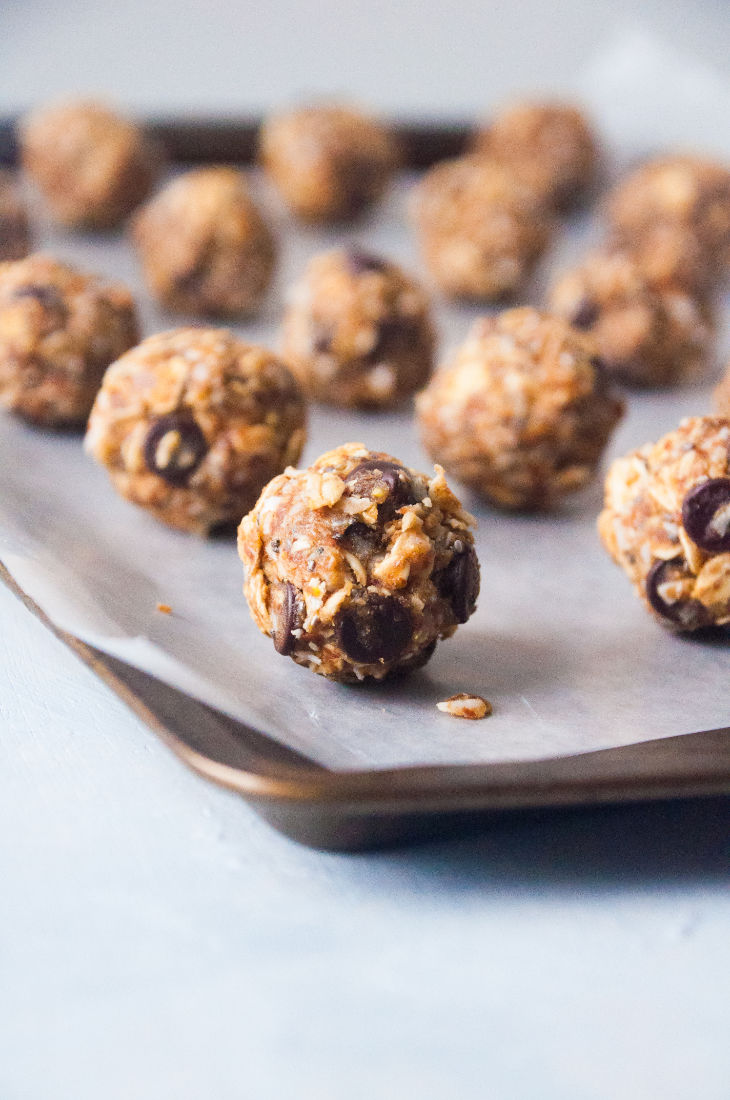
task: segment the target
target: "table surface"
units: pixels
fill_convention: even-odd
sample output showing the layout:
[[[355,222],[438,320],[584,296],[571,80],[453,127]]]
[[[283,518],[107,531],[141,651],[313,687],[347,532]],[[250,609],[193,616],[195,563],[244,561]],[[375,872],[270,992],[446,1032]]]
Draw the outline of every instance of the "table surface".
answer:
[[[502,819],[481,835],[389,852],[344,857],[304,849],[272,832],[243,802],[188,773],[109,691],[0,585],[0,1100],[104,1100],[374,1097],[624,1100],[726,1100],[728,1095],[727,978],[730,968],[730,799]],[[254,37],[220,32],[233,26],[280,35],[295,6],[281,0],[254,10],[228,0],[192,5],[184,20],[169,0],[150,9],[139,0],[117,7],[9,1],[0,8],[0,114],[61,89],[105,87],[133,108],[241,110],[241,81],[247,82],[243,104],[256,108],[274,99],[271,50],[252,50]],[[500,93],[537,84],[559,88],[562,74],[630,3],[559,4],[549,10],[535,0],[500,11],[496,30],[485,6],[468,0],[458,22],[443,0],[430,4],[427,28],[415,3],[403,4],[399,24],[388,4],[365,21],[362,7],[351,1],[318,5],[321,35],[290,35],[282,59],[286,94],[349,87],[357,96],[377,83],[377,106],[446,113],[482,109]],[[671,40],[721,63],[727,52],[726,8],[720,3],[646,1],[642,15]],[[377,82],[361,61],[377,45]],[[418,31],[403,65],[406,19]],[[144,13],[151,32],[139,36]]]

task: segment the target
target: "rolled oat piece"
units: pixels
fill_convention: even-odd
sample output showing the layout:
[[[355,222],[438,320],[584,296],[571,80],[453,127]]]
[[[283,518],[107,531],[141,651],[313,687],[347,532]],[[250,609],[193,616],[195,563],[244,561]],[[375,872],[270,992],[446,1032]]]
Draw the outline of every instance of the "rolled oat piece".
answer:
[[[239,551],[245,570],[244,590],[253,619],[262,632],[271,636],[277,652],[330,679],[348,682],[376,679],[422,667],[431,656],[439,638],[448,638],[474,612],[479,591],[479,569],[471,528],[473,521],[448,487],[440,467],[431,478],[406,467],[390,455],[370,451],[360,443],[350,443],[326,453],[306,470],[288,469],[266,486],[254,509],[243,519],[239,531]]]
[[[30,246],[30,232],[27,211],[14,176],[10,171],[0,169],[0,261],[9,261],[22,259],[28,254]]]
[[[283,353],[308,394],[319,400],[340,406],[378,409],[393,406],[425,384],[433,367],[435,336],[428,299],[419,284],[395,264],[356,247],[323,253],[312,259],[300,281],[293,287],[284,319]]]
[[[167,308],[177,312],[219,316],[251,314],[259,308],[272,280],[276,257],[276,243],[272,232],[252,198],[244,174],[232,168],[212,167],[189,171],[175,179],[138,211],[133,220],[132,233],[148,287],[153,296]]]
[[[530,187],[542,202],[557,209],[567,209],[583,198],[594,182],[598,161],[598,148],[591,126],[584,114],[575,106],[564,103],[520,102],[499,112],[490,125],[479,130],[474,141],[474,151],[487,155],[509,167],[520,181]]]
[[[37,424],[52,426],[70,426],[85,423],[107,366],[138,340],[138,327],[133,298],[124,285],[81,272],[46,255],[34,254],[22,260],[0,264],[0,405]]]
[[[298,384],[286,366],[268,350],[241,342],[225,329],[183,328],[151,336],[110,366],[91,414],[84,447],[103,466],[120,494],[172,527],[203,535],[220,526],[237,522],[255,501],[264,484],[299,457],[305,437],[305,404]]]
[[[20,148],[23,166],[41,191],[56,221],[69,227],[110,228],[118,226],[152,189],[162,165],[161,151],[143,133],[139,127],[102,103],[89,100],[76,100],[42,107],[32,112],[21,122],[19,130]]]
[[[340,105],[308,106],[274,115],[265,121],[260,136],[260,161],[286,204],[297,217],[309,222],[335,222],[353,218],[379,199],[390,182],[399,161],[398,149],[390,131],[378,121],[355,109]]]
[[[474,155],[443,162],[427,172],[415,189],[413,212],[424,260],[433,278],[442,291],[451,297],[481,300],[498,300],[513,296],[524,282],[549,240],[552,222],[531,189],[518,181],[510,170],[494,160]]]
[[[526,307],[475,321],[467,339],[451,359],[437,371],[428,387],[417,397],[417,413],[423,442],[430,455],[456,477],[500,508],[538,511],[552,507],[565,495],[584,487],[593,477],[606,444],[623,411],[623,401],[613,392],[592,339],[558,318]]]
[[[633,386],[666,387],[695,379],[707,371],[711,355],[715,328],[713,311],[708,298],[689,293],[680,286],[653,282],[640,259],[629,253],[603,249],[590,254],[582,265],[562,275],[554,285],[548,302],[552,310],[595,339],[599,353],[611,375]]]
[[[723,273],[730,264],[730,169],[722,164],[692,156],[671,156],[648,161],[630,174],[614,189],[607,202],[607,215],[614,238],[619,244],[636,252],[658,270],[674,268],[673,280],[694,288],[704,286],[709,278]]]
[[[730,623],[730,419],[718,417],[689,418],[654,444],[649,443],[613,463],[606,479],[604,508],[598,519],[599,534],[612,559],[625,570],[643,604],[662,625],[677,631],[691,631],[708,626],[722,626]]]

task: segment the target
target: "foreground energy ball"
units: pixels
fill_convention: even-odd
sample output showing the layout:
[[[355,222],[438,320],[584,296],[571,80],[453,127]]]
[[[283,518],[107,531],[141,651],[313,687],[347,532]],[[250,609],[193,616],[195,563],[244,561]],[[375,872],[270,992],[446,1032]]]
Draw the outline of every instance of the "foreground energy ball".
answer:
[[[163,305],[174,311],[215,316],[249,314],[257,310],[271,282],[276,258],[275,239],[250,194],[243,173],[230,168],[213,167],[191,171],[175,179],[136,214],[133,225],[133,237],[150,291]]]
[[[691,631],[705,626],[730,624],[730,419],[705,417],[687,419],[655,444],[648,444],[612,464],[606,482],[605,505],[598,522],[600,538],[616,563],[627,573],[639,597],[662,624],[679,631]]]
[[[283,353],[308,393],[319,400],[342,406],[381,408],[392,406],[424,385],[432,371],[435,337],[428,301],[421,287],[396,265],[355,247],[318,255],[310,263],[301,281],[293,288],[284,321]]]
[[[352,682],[419,668],[432,656],[438,638],[447,638],[474,612],[479,591],[479,568],[470,527],[472,520],[449,489],[440,468],[431,479],[408,468],[389,455],[368,451],[362,444],[347,444],[327,453],[306,470],[288,469],[266,487],[254,509],[243,519],[239,532],[239,552],[245,567],[245,593],[254,620],[262,632],[272,636],[276,651],[330,679]]]
[[[633,172],[616,187],[609,198],[607,212],[614,239],[637,252],[658,267],[675,268],[674,280],[701,286],[709,274],[722,273],[730,264],[730,169],[718,163],[687,156],[675,156],[650,161]]]
[[[550,300],[551,308],[575,326],[590,333],[609,372],[626,383],[641,386],[668,386],[695,378],[706,370],[711,351],[714,331],[713,314],[707,299],[689,293],[678,286],[655,284],[650,280],[640,259],[625,252],[599,251],[589,256],[581,267],[563,275],[554,286]]]
[[[529,187],[518,182],[510,170],[496,162],[480,156],[470,156],[443,162],[427,172],[415,190],[413,212],[424,259],[432,276],[442,291],[452,297],[482,300],[497,300],[512,296],[521,286],[548,242],[551,226],[549,218]]]
[[[55,219],[68,227],[108,228],[117,226],[149,193],[159,173],[161,162],[159,150],[145,137],[140,128],[100,103],[82,100],[43,107],[31,113],[21,123],[19,137],[23,165],[44,196]]]
[[[224,329],[185,328],[150,337],[110,367],[91,413],[85,448],[106,469],[119,493],[173,527],[204,535],[215,527],[240,521],[268,480],[298,458],[305,438],[305,406],[299,387],[287,368],[267,350],[242,343]]]
[[[16,262],[0,264],[0,405],[40,425],[68,426],[85,422],[108,365],[138,341],[138,329],[133,299],[125,286],[82,273],[47,256],[37,254]]]
[[[570,105],[555,103],[519,103],[499,113],[491,125],[478,133],[474,143],[475,152],[486,154],[512,169],[519,180],[529,186],[544,203],[559,209],[570,207],[583,197],[594,181],[598,157],[597,146],[588,121],[578,109]]]
[[[0,261],[18,260],[26,256],[29,250],[30,235],[27,212],[13,174],[0,168]]]
[[[591,480],[612,431],[623,412],[623,402],[612,393],[592,340],[559,319],[525,307],[478,320],[450,363],[439,369],[426,389],[417,397],[417,411],[424,444],[430,455],[458,479],[501,508],[535,510],[552,507],[565,494],[578,490]]]
[[[355,217],[382,195],[390,181],[399,161],[398,150],[390,133],[381,123],[353,109],[340,106],[311,106],[276,115],[264,122],[260,140],[260,159],[270,178],[293,213],[305,221],[318,222],[339,221]]]

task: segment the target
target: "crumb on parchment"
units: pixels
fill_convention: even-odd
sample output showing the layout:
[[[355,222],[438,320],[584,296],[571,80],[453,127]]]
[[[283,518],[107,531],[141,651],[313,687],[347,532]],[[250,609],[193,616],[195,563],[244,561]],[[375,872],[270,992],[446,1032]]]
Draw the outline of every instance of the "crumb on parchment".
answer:
[[[168,615],[172,614],[172,608],[168,604],[164,603],[158,602],[156,606],[156,610],[161,613]]]
[[[437,708],[441,711],[456,717],[474,720],[485,718],[492,714],[493,710],[492,704],[482,697],[461,692],[453,695],[446,700],[436,703]]]

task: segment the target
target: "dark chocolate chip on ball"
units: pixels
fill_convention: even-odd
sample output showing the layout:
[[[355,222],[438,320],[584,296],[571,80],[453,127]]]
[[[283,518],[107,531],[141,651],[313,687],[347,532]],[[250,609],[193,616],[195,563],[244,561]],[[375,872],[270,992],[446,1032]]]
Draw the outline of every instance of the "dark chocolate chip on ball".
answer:
[[[583,330],[590,329],[598,319],[600,313],[598,305],[590,299],[585,298],[580,301],[571,318],[571,323],[577,328]]]
[[[33,284],[19,287],[13,292],[13,297],[17,299],[29,298],[35,300],[47,311],[58,315],[62,324],[67,316],[67,308],[58,290],[52,285]]]
[[[721,477],[708,479],[691,489],[684,498],[682,509],[682,520],[685,531],[696,545],[710,553],[719,553],[730,552],[730,478]]]
[[[370,361],[376,362],[389,356],[401,354],[422,338],[419,323],[413,319],[405,317],[383,318],[378,324],[375,344],[366,357]]]
[[[293,632],[299,625],[299,619],[297,601],[297,590],[290,582],[286,582],[280,587],[279,596],[272,614],[273,629],[272,634],[275,649],[280,654],[285,656],[291,653],[295,640]]]
[[[335,540],[346,550],[359,558],[363,557],[372,552],[379,546],[381,539],[381,532],[374,526],[370,526],[358,520],[349,524],[347,528],[335,535]]]
[[[173,487],[185,487],[207,453],[208,448],[204,434],[194,418],[189,413],[175,412],[161,417],[154,421],[147,434],[144,446],[145,463],[150,471],[156,474]]]
[[[369,664],[396,660],[412,641],[413,627],[410,613],[398,597],[364,590],[353,590],[350,602],[339,614],[336,632],[338,645],[350,659],[358,663]]]
[[[695,599],[666,601],[659,590],[664,585],[674,580],[680,580],[687,575],[683,563],[676,559],[667,561],[658,559],[652,566],[646,578],[646,596],[653,610],[663,618],[686,630],[693,630],[709,624],[711,617],[705,606]]]
[[[387,270],[388,264],[385,260],[355,245],[348,248],[345,252],[346,263],[349,270],[353,275],[358,276],[369,272],[381,273]]]
[[[435,581],[441,595],[449,600],[458,622],[465,623],[474,612],[480,588],[480,571],[478,559],[473,545],[469,544],[460,551],[455,553],[450,563]]]
[[[386,460],[369,459],[362,462],[347,475],[345,482],[350,495],[361,497],[371,497],[377,486],[384,485],[387,489],[387,497],[378,505],[387,506],[387,512],[392,512],[405,505],[415,503],[415,495],[409,474],[403,467]]]

